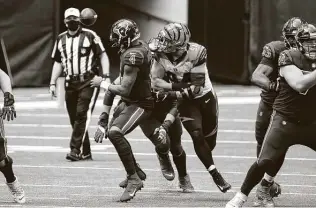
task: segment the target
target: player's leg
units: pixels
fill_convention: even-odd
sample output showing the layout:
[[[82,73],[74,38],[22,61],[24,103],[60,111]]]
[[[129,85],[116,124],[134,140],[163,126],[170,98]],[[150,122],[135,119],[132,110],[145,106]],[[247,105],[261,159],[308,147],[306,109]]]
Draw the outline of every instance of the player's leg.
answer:
[[[247,199],[249,194],[254,187],[259,183],[263,176],[266,171],[271,174],[276,171],[275,168],[276,167],[275,163],[279,158],[284,156],[294,137],[298,135],[298,131],[297,127],[293,124],[287,123],[283,123],[284,119],[280,116],[273,113],[272,116],[271,122],[267,131],[260,154],[256,162],[251,166],[241,187],[241,191],[236,194],[234,198],[227,203],[226,208],[237,207],[241,207]],[[259,189],[256,194],[257,200],[254,205],[274,206],[273,200],[270,194],[270,191],[272,183]]]
[[[149,116],[151,117],[144,122],[140,124],[140,128],[141,128],[145,136],[154,144],[161,170],[163,175],[167,180],[171,181],[175,178],[174,170],[171,163],[169,156],[170,144],[170,140],[168,134],[165,139],[159,137],[159,132],[155,131],[156,129],[160,127],[162,123],[152,116]],[[155,112],[158,109],[154,109]]]
[[[191,183],[189,175],[187,172],[186,159],[186,154],[182,146],[181,141],[182,132],[182,127],[181,122],[179,117],[178,116],[170,127],[168,133],[170,137],[170,150],[172,154],[174,163],[175,163],[178,172],[179,182],[179,186],[183,191],[187,193],[195,191],[194,190],[194,188]]]
[[[125,137],[125,135],[134,130],[136,126],[137,126],[149,117],[151,112],[142,108],[141,108],[136,105],[132,104],[133,105],[126,105],[123,111],[117,116],[113,122],[111,127],[110,127],[108,135],[109,139],[115,148],[125,168],[126,172],[128,176],[128,183],[126,188],[123,194],[120,199],[120,201],[127,201],[133,198],[136,192],[140,190],[143,186],[143,183],[139,177],[136,172],[136,168],[135,159],[131,147],[129,143]]]
[[[13,162],[12,158],[7,155],[7,141],[5,137],[3,122],[2,117],[0,117],[0,172],[2,172],[6,180],[6,183],[14,199],[17,203],[25,203],[25,196],[24,191],[13,171],[13,167],[12,166]]]
[[[96,97],[99,90],[98,88],[92,88],[89,86],[87,86],[79,90],[78,101],[77,105],[76,106],[76,113],[74,126],[71,141],[71,145],[72,149],[71,153],[67,155],[67,159],[71,160],[72,161],[77,161],[81,159],[81,155],[83,152],[83,142],[85,138],[85,134],[88,128],[90,121],[92,113],[92,108],[95,102]],[[86,151],[90,150],[90,147],[86,147]]]

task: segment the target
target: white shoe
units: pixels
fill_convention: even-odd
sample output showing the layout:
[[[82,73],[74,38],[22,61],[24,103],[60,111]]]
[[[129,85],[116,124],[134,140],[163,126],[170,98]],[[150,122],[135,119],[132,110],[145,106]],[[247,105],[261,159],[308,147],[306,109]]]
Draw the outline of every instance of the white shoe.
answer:
[[[17,176],[15,181],[11,183],[7,183],[7,185],[15,201],[16,202],[20,204],[26,203],[25,202],[25,194],[23,189],[19,182]]]
[[[227,203],[225,208],[241,208],[246,201],[247,200],[247,196],[246,196],[243,194],[239,192],[237,193],[236,194],[233,199],[232,199]]]

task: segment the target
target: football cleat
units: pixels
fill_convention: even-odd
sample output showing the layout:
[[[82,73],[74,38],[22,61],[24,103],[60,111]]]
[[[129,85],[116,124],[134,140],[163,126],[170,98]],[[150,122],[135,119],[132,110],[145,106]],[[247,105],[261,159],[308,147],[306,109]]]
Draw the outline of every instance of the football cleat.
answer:
[[[132,199],[133,199],[136,194],[137,191],[141,190],[142,187],[143,189],[143,183],[139,177],[138,178],[137,174],[135,174],[131,176],[127,176],[128,182],[127,186],[120,199],[121,202],[126,202]]]
[[[157,154],[158,159],[160,164],[161,170],[162,173],[165,178],[169,181],[170,181],[174,180],[175,176],[174,170],[171,163],[170,158],[168,154]]]
[[[146,179],[146,175],[145,172],[141,169],[138,163],[136,163],[136,172],[139,178],[143,181],[147,180]],[[128,178],[126,178],[126,179],[122,181],[119,185],[121,188],[126,188],[128,183]]]
[[[272,198],[274,197],[278,197],[281,193],[281,187],[278,183],[274,182],[271,187],[270,192],[270,194]]]
[[[93,154],[89,153],[85,155],[81,155],[81,160],[94,160],[92,159],[92,155]]]
[[[24,204],[25,202],[25,194],[23,189],[19,182],[17,176],[15,180],[15,181],[11,183],[7,183],[7,185],[14,199],[14,201],[20,204]]]
[[[71,151],[71,152],[66,155],[66,159],[72,161],[77,161],[81,160],[81,159],[80,155],[75,153]]]
[[[256,201],[254,202],[254,206],[257,207],[275,207],[274,204],[274,202],[271,195],[270,194],[271,186],[262,186],[260,183],[257,188],[256,195]]]
[[[234,197],[234,198],[229,201],[226,205],[225,208],[241,208],[246,201],[247,197],[242,194],[238,192]]]
[[[213,180],[217,186],[219,188],[221,192],[226,193],[230,188],[231,190],[231,185],[225,181],[225,180],[219,172],[215,169],[216,170],[211,171],[211,175],[213,179]]]
[[[183,177],[179,177],[179,185],[180,189],[182,189],[184,193],[190,193],[194,192],[194,188],[190,181],[190,178],[188,174],[187,175]]]

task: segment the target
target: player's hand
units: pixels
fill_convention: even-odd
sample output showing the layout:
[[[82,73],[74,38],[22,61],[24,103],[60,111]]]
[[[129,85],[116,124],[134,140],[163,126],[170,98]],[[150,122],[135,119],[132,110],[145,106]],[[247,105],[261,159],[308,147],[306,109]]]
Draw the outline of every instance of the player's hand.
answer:
[[[167,92],[161,91],[157,91],[156,93],[155,91],[156,102],[161,102],[165,100],[167,98],[168,94]]]
[[[107,128],[105,128],[99,125],[95,133],[95,134],[94,138],[97,143],[102,143],[103,139],[106,139],[107,137]]]
[[[14,106],[14,97],[11,93],[7,92],[5,92],[4,95],[4,106],[2,110],[2,117],[3,119],[7,119],[7,121],[14,120],[15,117],[16,119],[16,112]]]
[[[102,81],[103,81],[103,78],[100,76],[94,76],[94,77],[90,82],[90,86],[93,87],[99,87],[100,86]]]
[[[158,141],[162,143],[162,144],[166,144],[167,142],[167,133],[166,129],[161,126],[157,128],[156,128],[154,132],[154,135],[158,134],[157,137]]]
[[[51,96],[51,98],[56,97],[57,97],[56,94],[56,85],[54,84],[50,84],[49,88],[49,92]]]

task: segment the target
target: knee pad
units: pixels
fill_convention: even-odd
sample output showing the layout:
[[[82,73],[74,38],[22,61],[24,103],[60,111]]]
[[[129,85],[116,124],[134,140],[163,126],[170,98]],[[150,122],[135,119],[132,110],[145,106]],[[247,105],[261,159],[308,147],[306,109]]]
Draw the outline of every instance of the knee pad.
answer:
[[[115,130],[110,130],[108,134],[108,137],[109,139],[116,149],[119,155],[126,155],[130,153],[131,152],[131,148],[128,142],[125,138],[123,134],[123,133],[120,132]]]
[[[0,168],[6,167],[8,165],[12,165],[13,163],[13,161],[11,157],[7,156],[7,157],[0,161]]]
[[[184,151],[182,145],[180,144],[176,145],[172,146],[171,144],[170,150],[173,156],[180,156],[183,152]]]
[[[216,144],[216,135],[212,135],[214,136],[206,137],[205,139],[208,144],[209,147],[212,152],[214,148],[215,148]]]

